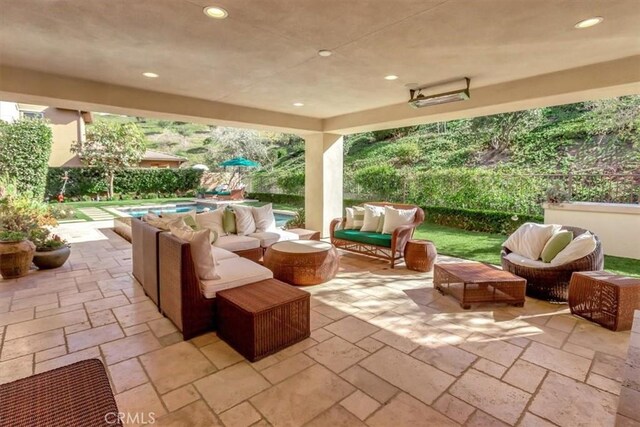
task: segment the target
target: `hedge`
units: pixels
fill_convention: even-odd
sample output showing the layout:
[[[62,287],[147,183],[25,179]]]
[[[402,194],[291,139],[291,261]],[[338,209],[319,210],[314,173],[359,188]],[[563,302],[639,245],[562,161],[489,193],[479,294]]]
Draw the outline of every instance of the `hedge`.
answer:
[[[267,202],[274,203],[291,205],[295,206],[304,207],[304,196],[286,194],[270,193],[258,193],[252,192],[247,196],[252,199],[256,199],[262,202]]]
[[[152,168],[148,169],[137,168],[127,169],[116,173],[114,180],[114,193],[119,194],[132,194],[145,195],[149,194],[173,196],[195,191],[199,187],[202,174],[202,170],[192,169]],[[106,186],[103,173],[99,169],[83,167],[77,168],[51,167],[47,176],[46,195],[51,198],[55,198],[60,191],[63,183],[62,178],[66,171],[69,177],[65,191],[65,197],[70,198],[78,198],[106,193]]]
[[[485,232],[508,235],[514,231],[522,224],[526,222],[543,222],[543,217],[536,215],[526,215],[484,210],[476,210],[456,208],[436,207],[424,207],[426,222],[450,227],[474,231]]]
[[[0,176],[5,176],[15,182],[20,192],[30,192],[36,199],[42,199],[45,193],[48,163],[51,151],[52,139],[52,132],[46,121],[39,119],[24,119],[9,123],[0,122]]]
[[[518,214],[507,212],[440,207],[429,206],[423,208],[425,212],[425,222],[472,231],[493,233],[506,235],[510,234],[522,224],[526,222],[543,222],[543,217],[538,215]],[[304,206],[304,197],[295,195],[263,193],[251,193],[250,197],[265,202],[288,204],[298,206]],[[347,199],[343,201],[345,207],[366,203],[366,200]]]

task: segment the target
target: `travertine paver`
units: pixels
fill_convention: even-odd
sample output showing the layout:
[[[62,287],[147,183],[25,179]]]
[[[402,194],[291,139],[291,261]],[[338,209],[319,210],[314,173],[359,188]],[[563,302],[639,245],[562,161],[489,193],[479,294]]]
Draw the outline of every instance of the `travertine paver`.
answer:
[[[529,299],[523,308],[486,304],[464,312],[452,298],[442,296],[432,287],[432,273],[417,273],[400,266],[392,270],[387,263],[352,254],[342,255],[340,273],[330,283],[304,288],[311,293],[312,337],[252,364],[211,332],[185,342],[170,321],[160,314],[131,275],[131,246],[110,230],[73,231],[73,247],[69,262],[57,270],[31,272],[26,278],[0,282],[0,383],[6,382],[89,358],[99,358],[105,362],[121,411],[155,412],[155,426],[197,425],[216,426],[270,425],[347,426],[486,426],[611,425],[621,388],[625,399],[618,422],[630,424],[640,401],[633,375],[640,370],[640,361],[625,363],[628,342],[640,340],[628,332],[615,333],[568,314],[567,307]],[[630,372],[624,384],[625,369]]]

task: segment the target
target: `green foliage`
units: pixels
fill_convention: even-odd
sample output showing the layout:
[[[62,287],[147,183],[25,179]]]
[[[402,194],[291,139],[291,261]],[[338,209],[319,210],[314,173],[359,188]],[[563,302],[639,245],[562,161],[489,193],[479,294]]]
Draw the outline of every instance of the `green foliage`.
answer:
[[[0,230],[0,242],[18,242],[23,240],[26,239],[27,235],[26,233],[18,231],[12,231]]]
[[[33,198],[31,194],[27,192],[21,192],[16,184],[3,178],[0,182],[0,231],[20,233],[26,236],[33,230],[39,227],[50,226],[56,225],[57,223],[50,210],[48,205],[38,199]]]
[[[52,234],[50,230],[46,228],[42,227],[31,231],[29,235],[29,239],[36,247],[36,251],[51,251],[65,246],[69,243],[56,234]]]
[[[87,129],[85,140],[76,141],[73,145],[71,151],[78,154],[85,166],[95,168],[103,172],[109,186],[109,198],[114,195],[114,177],[116,172],[126,168],[136,166],[141,160],[145,151],[145,140],[144,135],[136,124],[132,122],[126,123],[119,123],[98,122]]]
[[[184,194],[195,190],[199,187],[202,174],[201,170],[187,168],[183,169],[159,168],[145,169],[138,168],[119,170],[114,177],[114,193],[141,195],[153,193],[153,197],[158,197],[158,194],[170,196],[177,194]],[[106,190],[102,171],[96,168],[67,168],[57,167],[49,169],[46,194],[53,199],[58,194],[62,185],[62,178],[66,172],[69,177],[65,193],[66,197],[72,199],[90,195],[103,194]]]
[[[295,194],[300,192],[304,190],[305,180],[305,175],[304,171],[294,171],[287,174],[282,175],[277,178],[277,183],[280,188],[286,192]]]
[[[247,197],[251,199],[256,199],[262,202],[277,204],[283,204],[293,206],[304,207],[304,196],[285,194],[261,193],[252,192]]]
[[[435,224],[467,230],[493,233],[510,234],[516,230],[520,225],[526,222],[543,222],[542,216],[516,214],[505,212],[450,208],[438,207],[425,207],[425,216],[427,221]]]
[[[290,219],[285,225],[285,229],[306,228],[306,217],[304,208],[299,208],[301,209],[297,209],[294,218]]]
[[[366,167],[356,171],[354,178],[356,183],[362,187],[365,192],[376,194],[387,200],[391,196],[401,187],[403,178],[396,168],[389,165],[376,165]]]
[[[36,198],[40,199],[44,196],[46,177],[52,142],[52,133],[46,121],[39,119],[23,119],[10,124],[0,121],[0,174],[13,179],[21,192],[29,192]]]

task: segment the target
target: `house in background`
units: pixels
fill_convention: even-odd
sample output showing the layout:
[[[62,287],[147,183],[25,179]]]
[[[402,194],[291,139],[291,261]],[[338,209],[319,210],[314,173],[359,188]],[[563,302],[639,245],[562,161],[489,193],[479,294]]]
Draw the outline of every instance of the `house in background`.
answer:
[[[42,118],[47,119],[52,130],[53,138],[52,150],[49,160],[49,166],[78,167],[82,165],[78,158],[70,150],[73,142],[84,139],[85,135],[85,125],[93,122],[92,113],[85,111],[73,110],[29,104],[17,103],[0,101],[0,119],[8,122],[12,122],[21,118]]]
[[[79,157],[71,152],[71,146],[75,141],[84,140],[86,124],[93,123],[93,118],[91,112],[28,104],[0,101],[0,120],[11,122],[24,118],[42,118],[47,119],[52,130],[53,138],[52,150],[49,160],[49,167],[82,167],[83,165]],[[147,149],[138,167],[143,168],[178,168],[188,159]]]

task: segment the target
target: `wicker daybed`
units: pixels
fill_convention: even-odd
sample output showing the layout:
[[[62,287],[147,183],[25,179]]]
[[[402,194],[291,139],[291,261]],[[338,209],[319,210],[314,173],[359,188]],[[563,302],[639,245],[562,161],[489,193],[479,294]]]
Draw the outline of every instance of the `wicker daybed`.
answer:
[[[332,221],[330,225],[330,238],[333,245],[341,249],[383,259],[390,261],[391,268],[394,268],[395,262],[403,257],[404,249],[406,244],[412,237],[416,227],[420,225],[424,220],[425,216],[424,211],[419,207],[415,205],[403,204],[398,204],[383,202],[368,202],[367,205],[384,206],[389,206],[399,209],[412,209],[416,208],[416,213],[412,224],[397,227],[391,235],[387,234],[368,232],[363,232],[359,230],[344,230],[342,228],[347,218],[337,218]]]
[[[584,257],[566,264],[545,268],[535,268],[515,264],[505,258],[511,251],[505,247],[502,248],[501,257],[502,268],[507,271],[523,278],[527,280],[526,291],[526,295],[535,298],[555,302],[567,302],[568,298],[568,288],[572,273],[582,271],[595,271],[602,270],[604,266],[604,257],[601,243],[598,237],[594,235],[597,243],[595,250],[591,253]],[[588,230],[570,226],[564,226],[560,229],[572,231],[575,237],[582,234]]]

